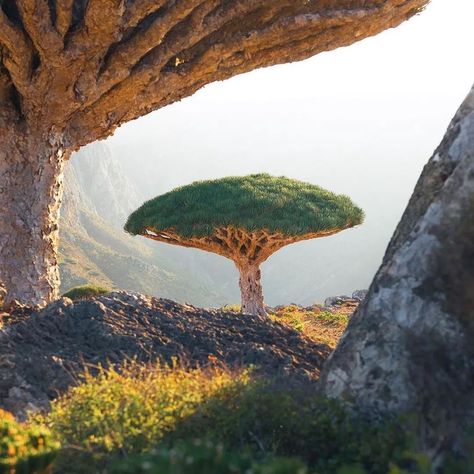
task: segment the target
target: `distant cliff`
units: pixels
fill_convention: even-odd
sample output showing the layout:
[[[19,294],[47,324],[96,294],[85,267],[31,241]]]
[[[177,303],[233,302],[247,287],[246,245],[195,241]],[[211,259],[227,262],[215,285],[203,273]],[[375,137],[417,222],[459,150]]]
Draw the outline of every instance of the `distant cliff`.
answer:
[[[196,304],[204,306],[226,304],[229,300],[228,296],[214,289],[214,283],[203,274],[196,273],[184,262],[162,253],[156,245],[150,245],[138,238],[133,238],[126,234],[122,228],[126,218],[143,200],[135,186],[130,182],[106,145],[99,142],[85,148],[73,156],[65,169],[65,193],[61,212],[60,235],[60,267],[63,292],[74,286],[86,283],[92,283],[114,288],[125,289],[182,301],[191,301]]]

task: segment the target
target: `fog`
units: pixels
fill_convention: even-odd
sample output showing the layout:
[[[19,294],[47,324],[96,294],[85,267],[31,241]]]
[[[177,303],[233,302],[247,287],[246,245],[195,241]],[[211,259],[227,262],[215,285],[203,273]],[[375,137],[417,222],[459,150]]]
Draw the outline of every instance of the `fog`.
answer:
[[[367,287],[381,261],[384,251],[407,202],[423,166],[439,143],[450,120],[474,81],[473,47],[474,43],[474,2],[470,0],[433,0],[425,12],[399,27],[346,48],[322,54],[302,62],[263,69],[207,86],[192,97],[123,126],[107,141],[129,176],[141,189],[144,200],[195,180],[262,172],[286,176],[315,183],[335,192],[347,194],[366,211],[366,222],[357,228],[331,237],[306,242],[287,247],[272,257],[262,268],[267,301],[271,304],[294,302],[307,304],[332,294],[341,294]],[[216,257],[222,264],[221,283],[227,285],[237,277],[231,263]],[[175,251],[175,258],[184,260],[199,251]],[[217,260],[203,258],[203,265],[215,265]]]

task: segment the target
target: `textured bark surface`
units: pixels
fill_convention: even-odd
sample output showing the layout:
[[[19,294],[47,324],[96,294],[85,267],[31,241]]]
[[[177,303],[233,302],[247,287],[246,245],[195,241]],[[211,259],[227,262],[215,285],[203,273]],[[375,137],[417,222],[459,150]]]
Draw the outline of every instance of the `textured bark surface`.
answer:
[[[462,449],[461,443],[463,428],[474,421],[474,115],[474,87],[453,120],[441,144],[425,168],[390,245],[365,301],[354,315],[344,336],[325,368],[322,378],[322,387],[327,395],[341,398],[371,411],[416,413],[419,423],[420,446],[438,463],[447,449]]]
[[[190,95],[206,84],[265,66],[304,59],[320,52],[348,45],[401,23],[421,10],[429,0],[82,0],[2,0],[0,4],[0,120],[9,117],[0,128],[0,148],[3,154],[11,154],[11,133],[19,127],[30,144],[35,142],[39,148],[25,147],[19,154],[30,161],[31,176],[44,169],[45,178],[35,182],[36,193],[43,193],[42,203],[48,201],[52,182],[45,177],[59,170],[48,170],[48,137],[55,136],[50,156],[59,152],[66,155],[84,145],[111,135],[118,126]],[[26,303],[33,304],[50,299],[54,292],[45,291],[42,284],[23,293],[27,286],[17,287],[12,278],[8,277],[9,291]],[[15,166],[10,166],[10,183],[5,183],[5,188],[15,185],[19,190],[23,176],[13,177]],[[12,246],[10,233],[14,224],[10,222],[1,238]],[[16,197],[17,207],[27,206],[31,197],[25,196],[24,203],[20,192]],[[50,226],[39,213],[34,228]],[[23,248],[30,256],[46,247]],[[20,238],[15,253],[20,253],[20,246],[34,240]],[[55,262],[53,257],[39,254],[38,260]],[[51,222],[55,221],[56,204],[51,205]],[[17,216],[14,205],[7,217]],[[44,272],[40,279],[52,280]],[[16,267],[21,268],[24,262],[19,260]]]
[[[287,245],[305,240],[332,235],[343,230],[342,228],[294,236],[285,235],[278,232],[270,232],[264,229],[256,231],[249,231],[229,226],[215,229],[212,235],[204,237],[183,237],[172,230],[160,231],[147,227],[142,235],[148,238],[169,244],[199,249],[218,254],[230,259],[235,263],[240,275],[239,283],[241,291],[242,313],[256,315],[266,315],[261,284],[260,264],[269,258],[276,251]]]
[[[241,313],[246,314],[265,316],[267,315],[264,304],[263,293],[261,283],[261,273],[258,265],[238,265],[239,275],[239,285],[241,292]]]
[[[14,134],[10,135],[8,141],[4,141],[0,150],[0,220],[1,224],[0,239],[0,280],[8,290],[4,302],[6,306],[14,300],[26,301],[33,305],[42,305],[56,297],[59,283],[59,269],[56,255],[57,247],[59,210],[62,191],[62,174],[64,159],[63,152],[53,143],[47,142],[41,135],[37,141],[30,136],[26,137],[19,130]]]

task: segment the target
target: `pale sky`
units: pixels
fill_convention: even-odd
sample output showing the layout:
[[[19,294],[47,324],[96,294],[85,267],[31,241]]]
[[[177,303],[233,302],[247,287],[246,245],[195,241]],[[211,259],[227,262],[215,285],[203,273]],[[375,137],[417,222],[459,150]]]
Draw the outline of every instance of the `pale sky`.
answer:
[[[358,228],[330,238],[295,245],[271,258],[264,269],[264,278],[274,289],[270,304],[290,297],[296,290],[288,286],[288,278],[293,270],[302,292],[293,299],[306,302],[316,294],[349,292],[367,286],[381,261],[385,248],[407,202],[422,168],[440,141],[453,115],[474,82],[474,0],[433,0],[425,12],[396,28],[348,47],[322,54],[301,62],[263,69],[207,86],[192,97],[123,126],[108,142],[123,164],[127,172],[148,198],[195,180],[264,171],[312,182],[334,191],[347,194],[366,211],[366,223]],[[318,265],[325,265],[325,271],[335,281],[332,286],[318,284],[321,278]],[[288,261],[296,262],[288,269]]]

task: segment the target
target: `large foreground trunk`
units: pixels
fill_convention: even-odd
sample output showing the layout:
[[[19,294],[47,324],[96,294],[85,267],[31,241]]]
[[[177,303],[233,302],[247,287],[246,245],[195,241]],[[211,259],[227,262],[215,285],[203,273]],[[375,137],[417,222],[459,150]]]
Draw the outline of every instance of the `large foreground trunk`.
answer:
[[[259,266],[256,264],[242,264],[237,266],[240,274],[239,283],[241,294],[241,312],[244,314],[258,315],[265,316],[267,315],[264,305],[263,294],[261,283],[261,274]]]
[[[405,213],[396,231],[366,299],[352,319],[346,333],[325,367],[322,378],[322,387],[327,395],[344,399],[364,409],[391,413],[410,412],[418,416],[420,446],[438,465],[447,449],[462,449],[463,429],[473,423],[474,403],[474,87],[451,124],[443,141],[424,170]]]
[[[1,225],[0,240],[0,280],[6,288],[7,292],[5,303],[8,304],[14,300],[33,306],[45,304],[56,297],[59,286],[59,272],[57,259],[58,221],[62,189],[62,174],[64,159],[64,153],[52,135],[47,137],[40,133],[28,133],[18,130],[13,130],[7,125],[2,127],[0,122],[0,221]]]

